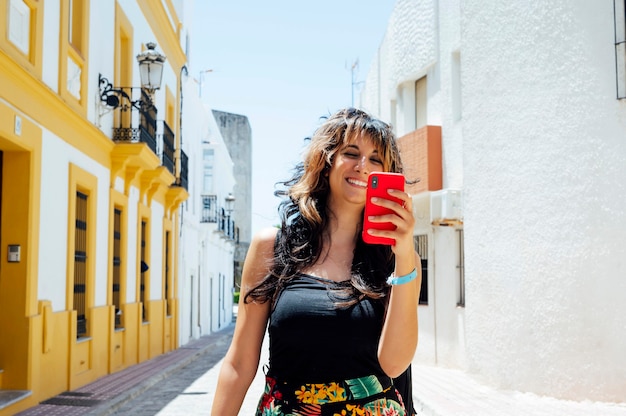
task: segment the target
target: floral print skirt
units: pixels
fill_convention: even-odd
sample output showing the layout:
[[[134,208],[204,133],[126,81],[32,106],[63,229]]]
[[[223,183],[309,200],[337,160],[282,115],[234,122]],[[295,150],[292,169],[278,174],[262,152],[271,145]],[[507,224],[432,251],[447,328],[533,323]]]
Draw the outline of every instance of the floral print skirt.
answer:
[[[270,376],[266,376],[265,390],[257,406],[256,416],[406,416],[406,411],[399,393],[392,384],[391,379],[381,378],[373,375],[359,378],[321,384],[293,384],[281,383]]]

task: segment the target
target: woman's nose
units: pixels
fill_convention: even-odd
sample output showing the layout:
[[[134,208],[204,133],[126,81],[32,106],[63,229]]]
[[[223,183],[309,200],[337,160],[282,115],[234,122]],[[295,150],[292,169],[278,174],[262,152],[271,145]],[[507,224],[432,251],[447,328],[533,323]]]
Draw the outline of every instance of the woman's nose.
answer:
[[[367,161],[367,157],[365,155],[357,160],[357,162],[355,166],[355,170],[362,173],[368,173]]]

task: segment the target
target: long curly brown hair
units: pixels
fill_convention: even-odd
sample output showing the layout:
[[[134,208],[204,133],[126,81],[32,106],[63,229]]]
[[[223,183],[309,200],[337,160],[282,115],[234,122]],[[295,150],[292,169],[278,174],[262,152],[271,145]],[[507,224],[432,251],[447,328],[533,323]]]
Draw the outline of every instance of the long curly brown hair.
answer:
[[[332,165],[336,154],[342,147],[361,135],[370,138],[377,149],[383,163],[383,170],[402,174],[402,165],[399,152],[391,126],[361,110],[353,108],[345,108],[328,117],[312,136],[302,162],[296,165],[292,178],[280,183],[285,188],[275,191],[275,195],[284,198],[278,207],[281,225],[275,244],[275,256],[269,273],[260,283],[245,294],[244,302],[274,302],[286,283],[304,269],[317,261],[322,253],[323,243],[329,220],[326,204],[330,191],[328,178],[325,174]],[[380,299],[387,295],[388,289],[385,281],[394,268],[393,254],[389,246],[365,244],[361,237],[362,223],[357,233],[357,240],[351,270],[351,279],[343,284],[338,284],[334,291],[337,305],[348,306],[365,297]]]

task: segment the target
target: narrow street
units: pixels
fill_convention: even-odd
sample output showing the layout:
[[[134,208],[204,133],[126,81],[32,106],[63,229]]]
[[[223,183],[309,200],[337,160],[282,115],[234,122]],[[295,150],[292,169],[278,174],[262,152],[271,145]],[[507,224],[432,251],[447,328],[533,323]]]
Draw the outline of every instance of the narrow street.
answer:
[[[116,415],[151,416],[156,415],[169,416],[188,415],[207,416],[211,414],[211,406],[220,367],[231,340],[234,327],[234,323],[229,330],[225,330],[223,338],[218,342],[217,347],[202,355],[194,361],[171,374],[166,380],[156,384],[152,387],[133,399],[125,403],[112,413],[105,413],[109,415]],[[259,371],[248,392],[239,415],[253,415],[264,387],[264,375]],[[267,345],[264,345],[260,363],[267,363]]]

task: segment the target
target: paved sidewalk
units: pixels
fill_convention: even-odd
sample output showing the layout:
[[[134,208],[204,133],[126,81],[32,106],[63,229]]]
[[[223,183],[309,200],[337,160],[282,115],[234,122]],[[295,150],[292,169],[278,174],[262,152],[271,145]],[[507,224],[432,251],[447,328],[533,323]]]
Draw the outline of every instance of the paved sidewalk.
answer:
[[[234,330],[234,323],[220,331],[193,341],[175,350],[109,375],[103,377],[74,391],[64,393],[45,401],[38,405],[17,414],[16,416],[80,416],[84,415],[95,416],[109,415],[126,402],[138,396],[176,371],[215,349],[219,348],[222,356],[229,344]]]
[[[214,391],[221,362],[231,340],[234,328],[232,324],[223,330],[192,342],[174,351],[102,378],[73,392],[67,392],[19,414],[19,416],[50,415],[76,416],[80,415],[99,416],[125,415],[144,416],[210,415],[211,399]],[[478,383],[469,375],[462,371],[422,365],[413,363],[414,404],[420,416],[626,416],[626,402],[620,404],[566,401],[527,393],[497,390]],[[240,416],[252,416],[264,387],[263,373],[259,370],[242,405]],[[267,338],[262,351],[261,363],[267,363]]]
[[[416,409],[419,415],[428,416],[580,416],[626,416],[626,403],[615,404],[607,403],[566,401],[547,397],[542,397],[534,394],[499,390],[488,387],[477,382],[469,375],[463,371],[431,366],[419,365],[414,363],[412,371],[413,377],[413,392]]]

